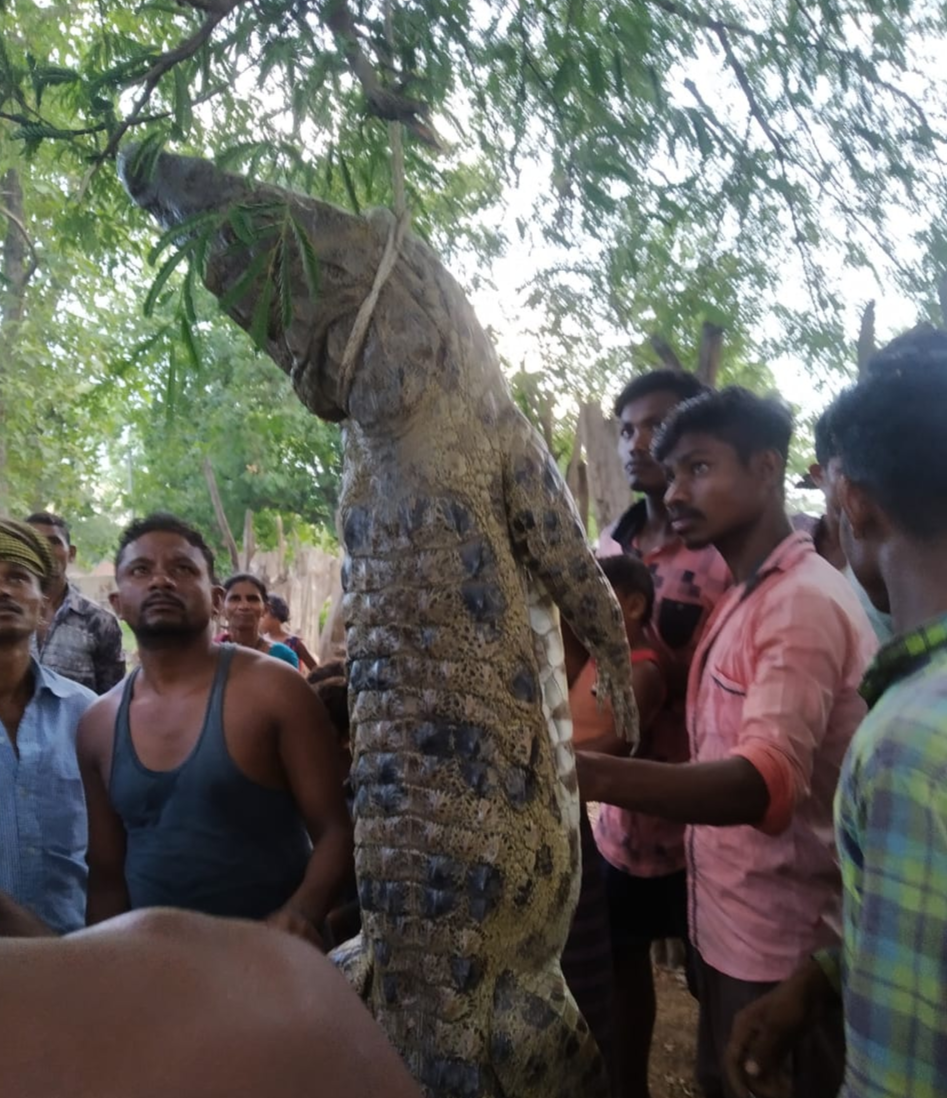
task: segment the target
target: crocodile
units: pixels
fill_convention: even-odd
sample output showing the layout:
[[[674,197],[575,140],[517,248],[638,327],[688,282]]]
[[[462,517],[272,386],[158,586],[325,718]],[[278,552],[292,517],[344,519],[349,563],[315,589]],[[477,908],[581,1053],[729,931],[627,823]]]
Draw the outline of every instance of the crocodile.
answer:
[[[355,314],[370,290],[395,218],[385,209],[358,216],[322,201],[225,173],[208,161],[162,153],[147,171],[126,150],[119,167],[131,199],[169,229],[179,225],[183,234],[212,211],[282,208],[305,235],[319,268],[318,294],[313,296],[302,249],[283,256],[292,295],[292,316],[273,297],[264,349],[289,376],[299,398],[316,415],[344,425],[340,520],[345,552],[343,583],[353,749],[356,869],[363,920],[361,936],[334,952],[428,1098],[605,1098],[608,1084],[601,1056],[563,980],[560,964],[580,881],[579,808],[559,611],[598,664],[598,690],[630,744],[637,740],[637,717],[621,611],[589,548],[576,508],[553,458],[511,397],[494,349],[462,290],[426,243],[407,232],[351,370],[342,365]],[[222,218],[204,255],[203,281],[238,325],[253,331],[264,277],[241,288],[240,281],[262,250],[276,248],[276,229],[249,238]]]

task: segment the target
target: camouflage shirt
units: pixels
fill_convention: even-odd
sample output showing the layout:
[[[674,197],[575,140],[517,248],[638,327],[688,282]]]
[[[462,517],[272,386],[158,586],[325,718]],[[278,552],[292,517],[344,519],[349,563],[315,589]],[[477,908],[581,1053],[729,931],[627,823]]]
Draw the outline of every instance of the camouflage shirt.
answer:
[[[69,585],[63,602],[56,613],[42,642],[34,638],[34,654],[43,665],[102,695],[125,676],[125,665],[120,624],[115,616],[83,596],[75,586]]]

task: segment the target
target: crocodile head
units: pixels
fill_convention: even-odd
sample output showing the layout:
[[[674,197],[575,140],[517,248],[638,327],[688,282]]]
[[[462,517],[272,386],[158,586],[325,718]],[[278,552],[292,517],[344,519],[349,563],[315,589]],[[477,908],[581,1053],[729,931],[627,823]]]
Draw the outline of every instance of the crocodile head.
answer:
[[[399,259],[373,310],[372,320],[350,378],[341,378],[340,366],[357,311],[369,293],[394,219],[387,209],[356,216],[323,201],[228,173],[206,160],[162,153],[146,168],[132,145],[121,152],[120,177],[133,200],[167,229],[182,225],[182,234],[213,231],[204,254],[203,281],[210,291],[225,302],[228,314],[243,328],[250,331],[268,278],[287,285],[293,308],[288,313],[283,290],[271,288],[264,349],[290,377],[303,404],[322,418],[337,421],[350,417],[366,428],[400,424],[417,411],[432,387],[456,387],[459,362],[467,357],[452,352],[457,322],[468,331],[476,322],[459,289],[428,247],[410,235],[403,243]],[[236,299],[230,292],[262,254],[270,257]],[[444,319],[450,301],[470,316]],[[303,233],[315,264],[305,262]],[[316,266],[318,283],[313,293],[310,271]],[[197,215],[217,213],[200,225]]]

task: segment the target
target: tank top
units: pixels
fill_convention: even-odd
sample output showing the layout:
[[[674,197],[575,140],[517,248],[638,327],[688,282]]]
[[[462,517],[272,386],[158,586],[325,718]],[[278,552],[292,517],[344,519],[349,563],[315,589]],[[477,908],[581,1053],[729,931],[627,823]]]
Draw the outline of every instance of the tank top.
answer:
[[[301,884],[311,853],[311,841],[290,792],[263,787],[242,773],[231,758],[223,735],[223,697],[235,646],[224,643],[221,649],[202,728],[190,754],[178,767],[160,772],[145,767],[137,755],[130,734],[129,711],[138,669],[127,680],[117,717],[109,791],[111,802],[127,830],[125,874],[132,909],[169,905],[213,915],[262,919],[281,907]]]

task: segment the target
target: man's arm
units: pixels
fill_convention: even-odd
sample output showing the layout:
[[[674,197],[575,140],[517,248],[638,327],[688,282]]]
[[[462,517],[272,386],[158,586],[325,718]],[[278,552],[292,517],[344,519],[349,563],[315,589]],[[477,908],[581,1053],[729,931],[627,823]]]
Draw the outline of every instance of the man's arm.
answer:
[[[702,763],[670,764],[644,760],[615,758],[609,755],[579,751],[576,755],[580,792],[584,800],[609,804],[683,823],[724,826],[744,824],[757,825],[765,816],[769,802],[769,795],[765,781],[752,764],[741,758]]]
[[[579,759],[580,788],[584,797],[690,824],[755,826],[769,834],[777,834],[789,826],[796,804],[809,793],[814,756],[823,741],[844,674],[844,663],[852,643],[843,614],[816,591],[801,591],[796,598],[765,608],[753,624],[753,665],[740,712],[740,723],[729,758],[679,765],[651,763],[640,760],[613,760],[593,756]],[[711,660],[703,674],[711,674],[714,665]],[[730,689],[723,683],[715,689]]]
[[[821,960],[813,958],[806,960],[792,976],[739,1012],[734,1020],[724,1058],[723,1066],[730,1086],[737,1098],[765,1098],[768,1093],[778,1093],[781,1070],[793,1048],[803,1035],[817,1023],[828,1005],[838,1000],[839,992],[827,977]]]
[[[96,684],[95,689],[98,694],[104,694],[125,677],[126,665],[123,649],[123,643],[120,622],[110,614],[103,614],[100,634],[94,657],[94,667]]]
[[[323,703],[298,675],[290,684],[281,677],[279,692],[271,694],[278,709],[278,752],[287,783],[305,822],[313,844],[313,852],[301,885],[280,911],[274,914],[270,921],[319,944],[318,930],[352,867],[353,853],[352,825],[344,800],[343,783],[335,732]]]
[[[112,807],[104,778],[106,751],[112,733],[111,706],[100,701],[86,713],[80,722],[77,737],[77,755],[85,792],[88,820],[88,840],[87,859],[89,870],[86,916],[87,925],[92,925],[129,910],[130,904],[124,873],[126,850],[126,835],[123,823]]]
[[[0,937],[23,938],[56,937],[56,933],[40,919],[27,909],[18,904],[6,893],[0,892]]]

